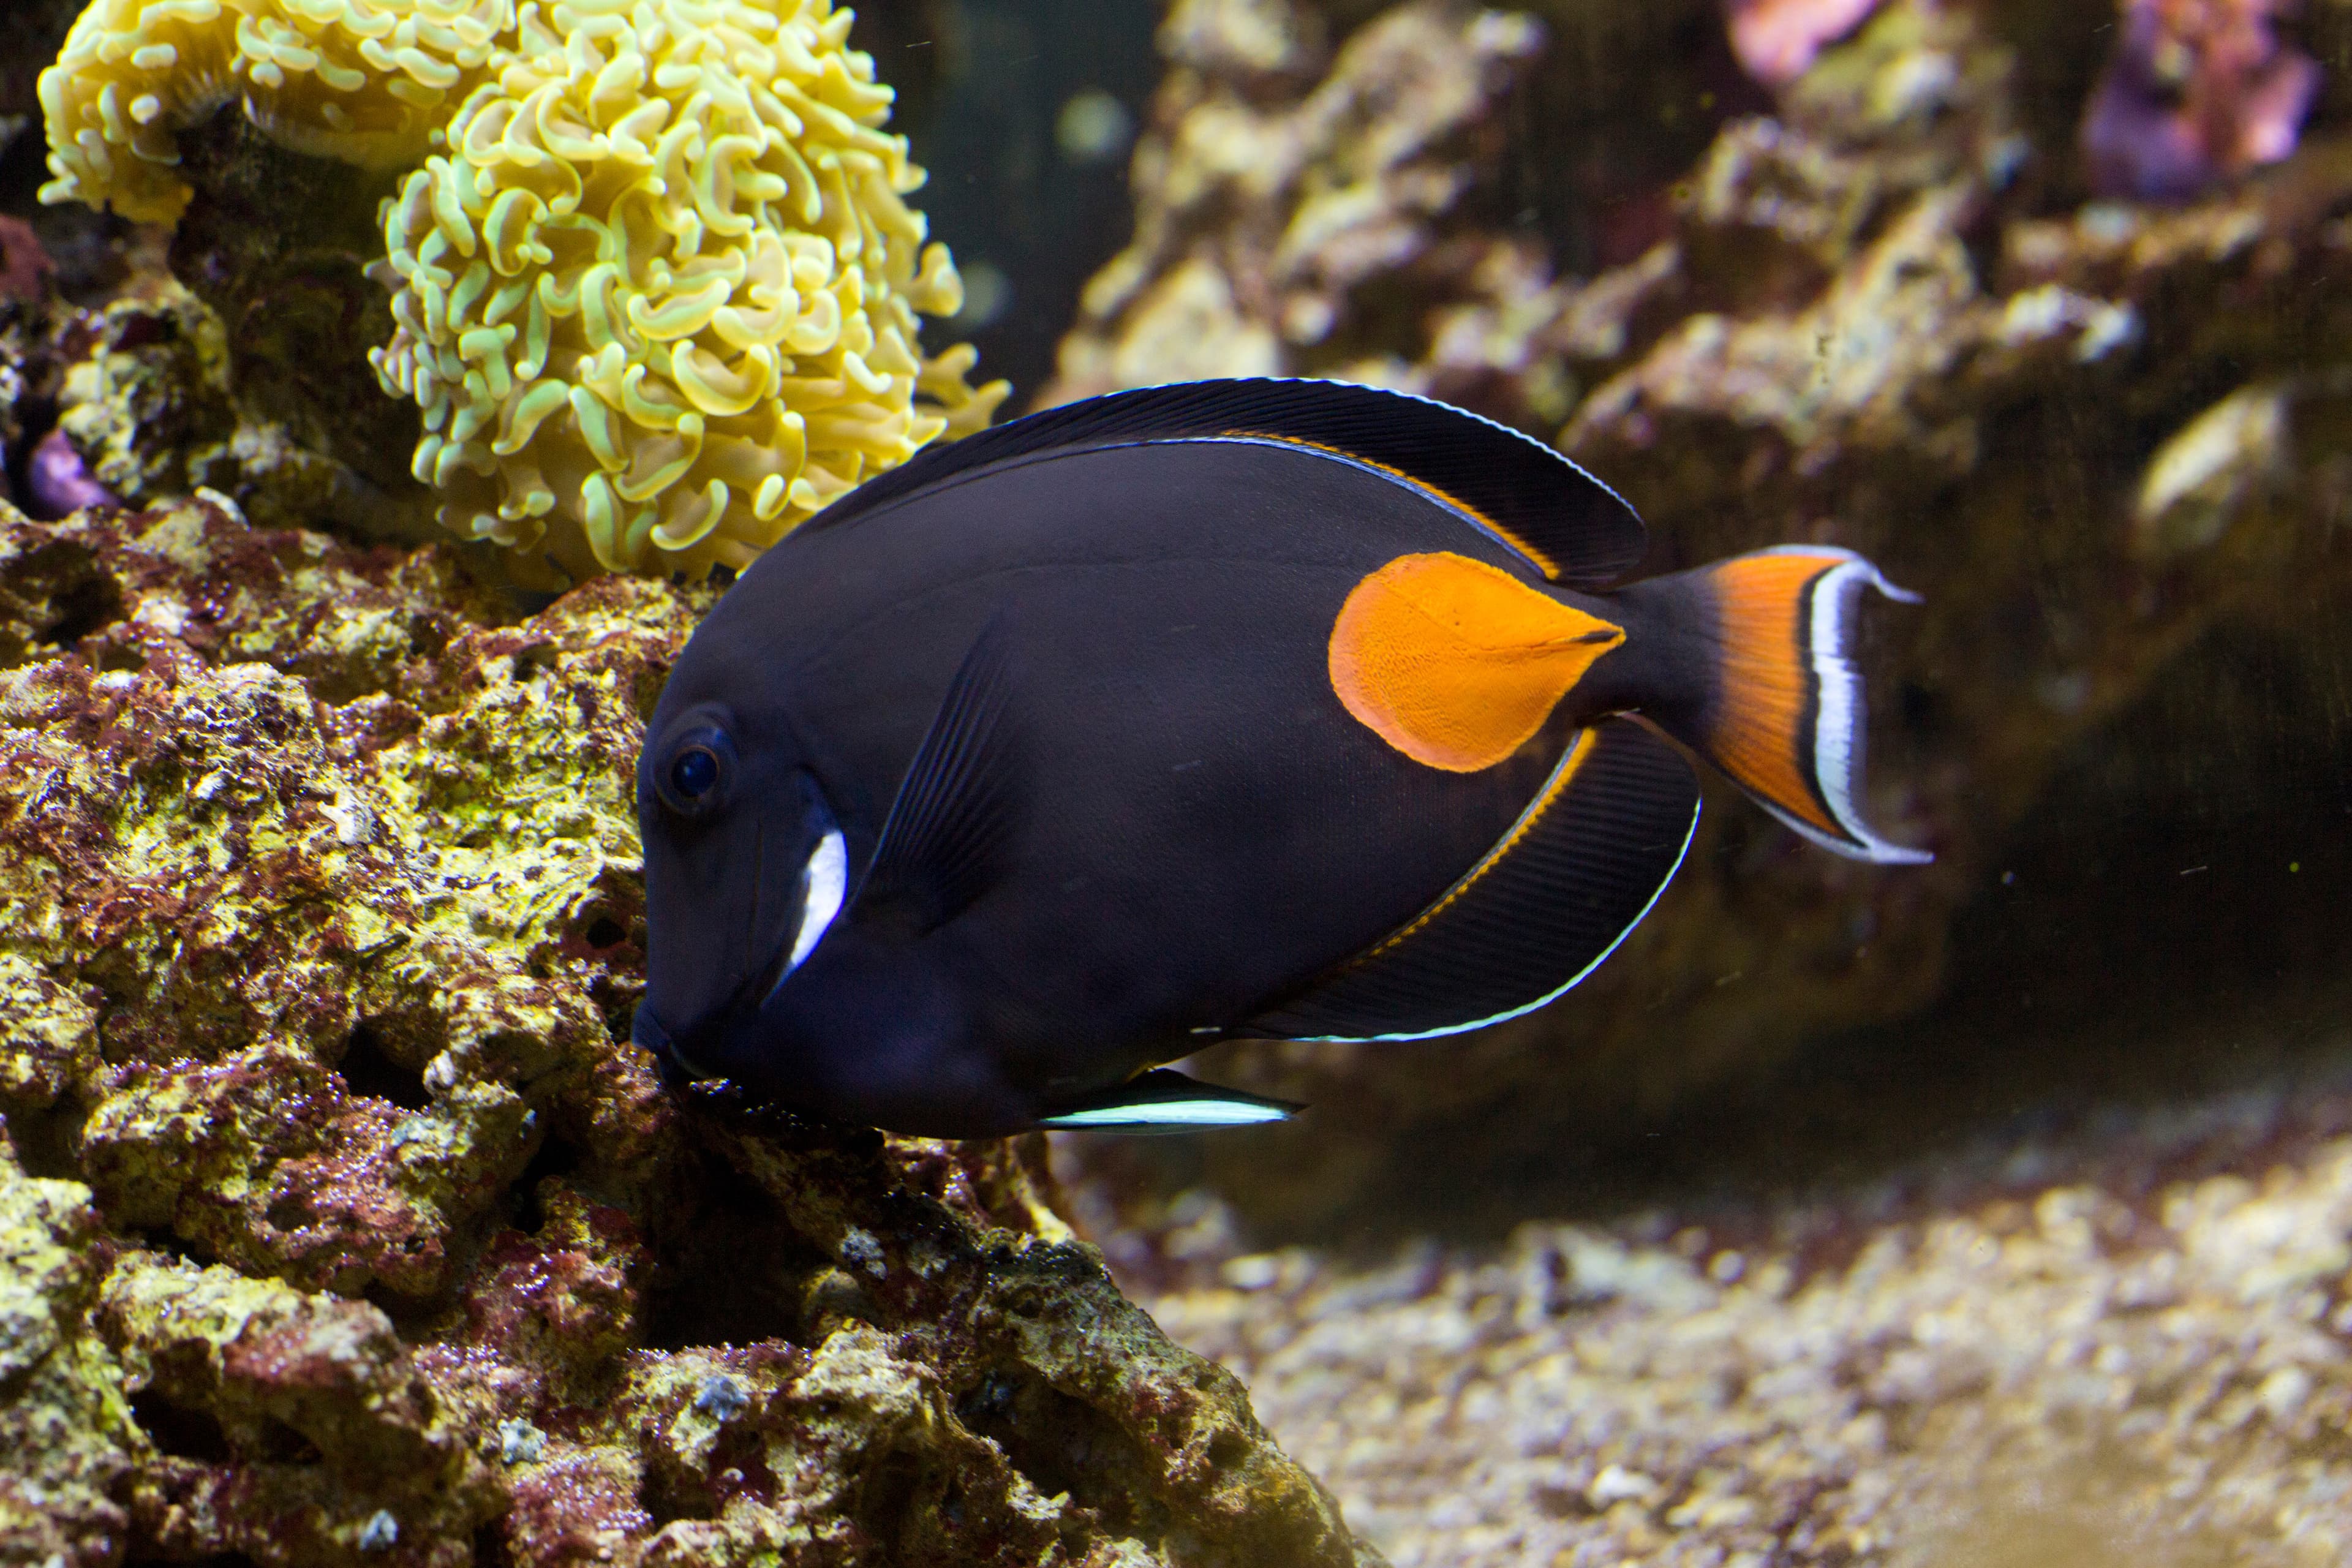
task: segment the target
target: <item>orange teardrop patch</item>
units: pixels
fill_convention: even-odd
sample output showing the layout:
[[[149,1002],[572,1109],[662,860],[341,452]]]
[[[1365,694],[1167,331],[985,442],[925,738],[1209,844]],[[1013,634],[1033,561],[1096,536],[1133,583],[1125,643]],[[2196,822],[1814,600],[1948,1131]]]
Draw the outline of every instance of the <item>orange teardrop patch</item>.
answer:
[[[1352,590],[1335,622],[1329,644],[1329,673],[1335,690],[1349,712],[1404,754],[1433,768],[1473,773],[1503,761],[1536,733],[1556,705],[1598,658],[1623,641],[1623,629],[1559,602],[1497,568],[1450,552],[1402,555],[1368,576]]]

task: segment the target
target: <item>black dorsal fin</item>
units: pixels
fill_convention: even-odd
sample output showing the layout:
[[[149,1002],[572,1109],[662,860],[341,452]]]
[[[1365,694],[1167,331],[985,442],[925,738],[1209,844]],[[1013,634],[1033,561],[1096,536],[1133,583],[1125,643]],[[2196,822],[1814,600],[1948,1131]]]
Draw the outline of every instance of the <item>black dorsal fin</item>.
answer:
[[[991,620],[967,651],[898,791],[869,866],[849,907],[852,920],[911,937],[936,928],[966,907],[1000,876],[1024,798],[1016,774],[1018,739],[1012,710],[1012,686],[1001,621]]]
[[[1674,747],[1632,720],[1611,720],[1579,733],[1541,792],[1504,839],[1429,910],[1296,998],[1252,1020],[1234,1034],[1308,1039],[1416,1038],[1454,1033],[1518,1016],[1549,1002],[1590,973],[1643,916],[1678,867],[1696,826],[1699,801],[1696,778]]]
[[[1299,1104],[1199,1082],[1170,1068],[1150,1070],[1109,1089],[1085,1098],[1039,1120],[1037,1126],[1050,1129],[1117,1131],[1129,1132],[1178,1132],[1264,1124],[1289,1120],[1304,1108]]]
[[[1432,399],[1345,383],[1302,379],[1245,379],[1186,383],[1111,394],[1040,412],[923,452],[896,469],[868,480],[803,526],[814,531],[838,526],[921,489],[997,464],[1054,451],[1159,441],[1250,437],[1290,443],[1367,466],[1429,492],[1524,555],[1549,577],[1580,588],[1604,585],[1635,564],[1645,548],[1645,532],[1634,510],[1604,484],[1544,444],[1508,427]]]

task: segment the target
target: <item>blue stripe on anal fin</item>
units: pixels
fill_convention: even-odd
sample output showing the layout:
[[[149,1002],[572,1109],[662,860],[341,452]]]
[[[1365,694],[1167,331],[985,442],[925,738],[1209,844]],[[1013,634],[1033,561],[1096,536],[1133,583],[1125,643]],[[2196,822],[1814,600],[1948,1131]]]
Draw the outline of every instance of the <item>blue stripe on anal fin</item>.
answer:
[[[1112,1131],[1130,1132],[1177,1132],[1265,1124],[1289,1120],[1305,1107],[1295,1103],[1202,1083],[1171,1069],[1153,1069],[1037,1121],[1043,1129]]]
[[[1112,394],[1039,412],[922,452],[900,467],[867,480],[802,527],[804,532],[843,526],[928,487],[974,476],[990,467],[1041,455],[1143,443],[1255,437],[1330,449],[1435,491],[1557,580],[1584,589],[1606,585],[1630,569],[1643,554],[1647,534],[1636,512],[1609,487],[1545,444],[1511,428],[1430,398],[1342,383],[1304,379],[1237,379],[1178,384]]]
[[[1455,1033],[1517,1016],[1549,1003],[1589,974],[1645,915],[1681,863],[1696,827],[1700,800],[1696,777],[1673,746],[1631,720],[1612,720],[1580,732],[1532,804],[1503,840],[1428,910],[1297,996],[1234,1031],[1238,1035],[1318,1040],[1414,1039]]]

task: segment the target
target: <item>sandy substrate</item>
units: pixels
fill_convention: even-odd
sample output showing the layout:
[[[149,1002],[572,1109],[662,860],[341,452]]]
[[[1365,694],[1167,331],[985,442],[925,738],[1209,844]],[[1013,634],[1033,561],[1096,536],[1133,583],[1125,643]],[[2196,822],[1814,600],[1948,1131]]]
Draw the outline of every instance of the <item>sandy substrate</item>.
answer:
[[[1717,1197],[1593,1224],[1524,1223],[1503,1242],[1474,1249],[1410,1242],[1370,1262],[1300,1248],[1217,1257],[1217,1215],[1192,1205],[1193,1258],[1144,1301],[1175,1339],[1236,1369],[1279,1441],[1336,1489],[1350,1523],[1405,1568],[1863,1563],[1942,1568],[2192,1568],[2342,1563],[2352,1553],[2352,1079],[2333,1068],[2168,1109],[2105,1110],[1943,1150],[1862,1181],[1728,1213]]]

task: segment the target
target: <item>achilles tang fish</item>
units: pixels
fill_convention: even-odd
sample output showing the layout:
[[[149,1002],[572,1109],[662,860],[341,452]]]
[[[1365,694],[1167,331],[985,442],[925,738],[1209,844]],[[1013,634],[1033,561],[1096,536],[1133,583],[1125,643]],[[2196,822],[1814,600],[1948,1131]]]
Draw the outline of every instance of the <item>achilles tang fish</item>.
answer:
[[[1861,587],[1895,591],[1862,559],[1831,547],[1788,547],[1611,589],[1643,551],[1643,525],[1613,492],[1540,444],[1442,404],[1334,383],[1244,380],[1144,389],[1050,410],[927,453],[856,490],[761,557],[692,637],[658,705],[638,767],[650,959],[635,1034],[676,1073],[723,1076],[806,1111],[917,1133],[981,1136],[1035,1126],[1211,1125],[1276,1118],[1289,1108],[1153,1069],[1221,1037],[1415,1038],[1458,1031],[1542,1006],[1599,964],[1653,903],[1690,842],[1699,795],[1671,734],[1715,763],[1795,831],[1834,851],[1883,862],[1927,858],[1877,838],[1857,815],[1863,697],[1843,649]]]

